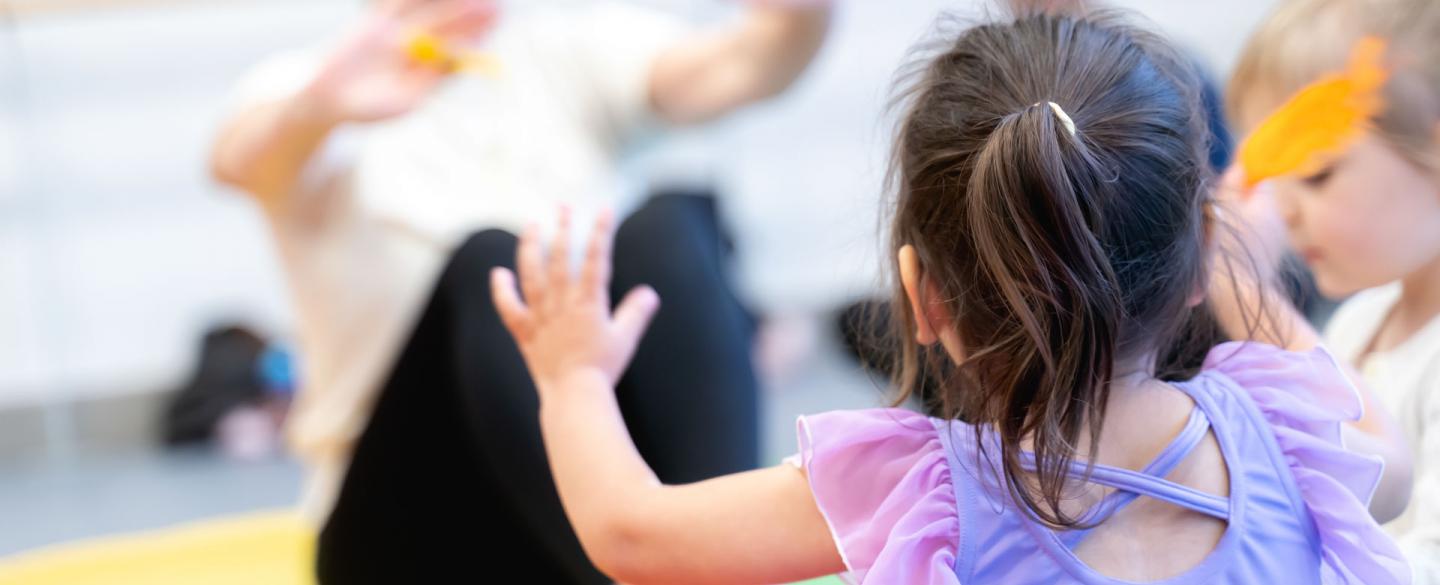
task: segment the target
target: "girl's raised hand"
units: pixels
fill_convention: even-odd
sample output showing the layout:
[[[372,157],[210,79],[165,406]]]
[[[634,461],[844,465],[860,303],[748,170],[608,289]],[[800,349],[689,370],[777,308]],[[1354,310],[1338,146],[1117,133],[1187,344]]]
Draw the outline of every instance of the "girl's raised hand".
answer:
[[[504,267],[492,270],[492,294],[499,316],[516,341],[543,399],[573,377],[602,376],[612,389],[623,373],[660,302],[656,291],[644,285],[629,292],[612,313],[608,294],[613,220],[610,212],[602,212],[590,234],[579,275],[573,273],[568,258],[570,223],[570,211],[562,207],[556,235],[548,247],[542,244],[537,226],[528,227],[520,239],[517,255],[520,288],[517,292],[515,275]]]

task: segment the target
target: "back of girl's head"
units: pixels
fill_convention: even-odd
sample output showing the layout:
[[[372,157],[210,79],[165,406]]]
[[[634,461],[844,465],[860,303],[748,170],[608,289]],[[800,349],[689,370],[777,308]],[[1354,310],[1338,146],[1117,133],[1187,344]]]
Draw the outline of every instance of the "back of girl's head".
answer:
[[[1261,22],[1242,51],[1228,87],[1227,107],[1230,118],[1237,122],[1240,131],[1249,131],[1294,93],[1324,75],[1344,69],[1354,46],[1362,37],[1375,36],[1387,41],[1393,70],[1385,90],[1386,110],[1375,120],[1377,133],[1409,160],[1421,167],[1440,170],[1440,149],[1436,139],[1436,127],[1440,122],[1440,41],[1440,3],[1433,0],[1285,0]]]
[[[923,273],[951,314],[964,359],[952,368],[944,351],[905,344],[896,374],[901,392],[912,391],[923,371],[944,372],[936,411],[994,429],[1001,439],[1000,459],[1013,494],[1042,520],[1062,527],[1078,524],[1058,511],[1067,468],[1086,425],[1095,446],[1115,364],[1146,361],[1171,344],[1191,313],[1190,300],[1204,287],[1206,258],[1207,130],[1199,103],[1200,81],[1193,69],[1158,37],[1129,25],[1114,12],[1083,15],[1031,14],[1010,21],[979,25],[944,40],[935,57],[923,62],[906,94],[891,171],[896,194],[891,245],[914,245]],[[1038,460],[1038,490],[1028,488],[1019,458],[1021,439],[1028,439]],[[903,308],[896,313],[901,339],[914,339],[914,318]],[[905,307],[903,292],[897,290],[897,307]]]

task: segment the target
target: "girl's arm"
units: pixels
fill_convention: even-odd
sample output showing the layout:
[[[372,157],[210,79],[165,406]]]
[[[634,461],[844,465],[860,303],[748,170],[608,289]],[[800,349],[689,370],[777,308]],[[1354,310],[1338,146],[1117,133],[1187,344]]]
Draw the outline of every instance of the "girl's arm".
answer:
[[[1238,172],[1231,170],[1222,183],[1219,199],[1226,207],[1217,217],[1213,233],[1218,247],[1210,282],[1208,302],[1224,332],[1232,339],[1259,341],[1294,351],[1306,351],[1322,344],[1318,332],[1281,291],[1275,280],[1276,267],[1284,249],[1283,230],[1270,201],[1271,194],[1262,189],[1246,193],[1241,191]],[[1408,504],[1412,488],[1413,471],[1412,452],[1399,426],[1379,402],[1352,364],[1342,364],[1364,403],[1364,417],[1345,426],[1346,446],[1353,451],[1382,457],[1385,465],[1380,484],[1370,503],[1371,514],[1382,523],[1398,517]]]
[[[842,572],[845,568],[801,470],[784,465],[681,486],[663,486],[638,453],[625,426],[614,395],[614,384],[625,369],[660,299],[646,286],[629,293],[612,314],[607,293],[610,267],[610,214],[602,214],[590,238],[579,277],[571,273],[564,250],[568,250],[569,212],[562,209],[558,232],[548,257],[533,226],[522,235],[517,256],[519,292],[512,272],[497,268],[491,278],[496,307],[519,346],[539,391],[542,434],[561,500],[588,556],[606,574],[625,583],[776,583]]]

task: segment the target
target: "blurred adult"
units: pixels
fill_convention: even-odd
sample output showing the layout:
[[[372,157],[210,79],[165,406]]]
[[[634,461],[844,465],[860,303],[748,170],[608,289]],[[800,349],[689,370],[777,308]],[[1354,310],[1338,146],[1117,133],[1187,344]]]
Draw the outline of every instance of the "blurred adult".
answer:
[[[821,46],[831,14],[827,1],[751,0],[736,21],[703,31],[651,9],[613,1],[524,1],[500,5],[488,0],[393,0],[377,3],[332,43],[270,58],[240,83],[234,111],[215,140],[213,175],[253,196],[272,228],[296,305],[304,377],[289,424],[289,440],[310,469],[303,507],[322,526],[316,568],[322,583],[408,582],[513,569],[535,583],[596,583],[608,581],[588,562],[562,512],[541,444],[534,387],[515,346],[498,321],[488,293],[488,271],[513,262],[517,233],[564,202],[581,219],[609,207],[622,218],[614,251],[616,291],[647,282],[662,294],[666,302],[619,389],[622,407],[646,458],[666,482],[689,482],[753,467],[757,461],[756,382],[750,359],[751,322],[725,284],[719,234],[708,201],[681,195],[645,201],[616,187],[616,163],[632,144],[669,125],[702,123],[781,92],[799,77]],[[496,75],[473,75],[414,60],[405,49],[418,32],[453,48],[475,41],[499,66]]]

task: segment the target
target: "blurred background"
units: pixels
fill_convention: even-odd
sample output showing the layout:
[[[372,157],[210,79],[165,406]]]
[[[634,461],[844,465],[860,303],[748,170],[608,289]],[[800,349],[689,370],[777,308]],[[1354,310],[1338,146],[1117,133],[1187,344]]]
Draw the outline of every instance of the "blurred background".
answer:
[[[291,505],[297,497],[301,470],[281,449],[272,427],[302,365],[290,353],[293,317],[267,229],[249,200],[216,186],[207,176],[206,155],[236,78],[263,56],[331,35],[365,5],[357,0],[0,0],[0,559],[52,545]],[[879,294],[877,209],[890,131],[884,110],[894,71],[942,10],[978,13],[980,3],[963,0],[839,1],[834,29],[817,62],[790,93],[713,126],[650,145],[626,163],[626,178],[636,188],[662,181],[713,184],[736,242],[736,276],[744,301],[766,321],[757,352],[764,379],[763,459],[776,462],[793,449],[793,421],[797,413],[880,404],[884,388],[844,354],[834,326],[836,310],[858,299]],[[1215,77],[1224,79],[1244,37],[1271,3],[1248,0],[1115,2],[1141,12],[1193,53]],[[167,431],[182,444],[186,421],[173,416],[179,394],[199,384],[231,384],[237,374],[254,400],[240,413],[192,403],[185,412],[222,425],[219,441],[165,448]],[[731,9],[719,0],[642,0],[698,20],[724,18]],[[225,366],[248,363],[238,374]]]

